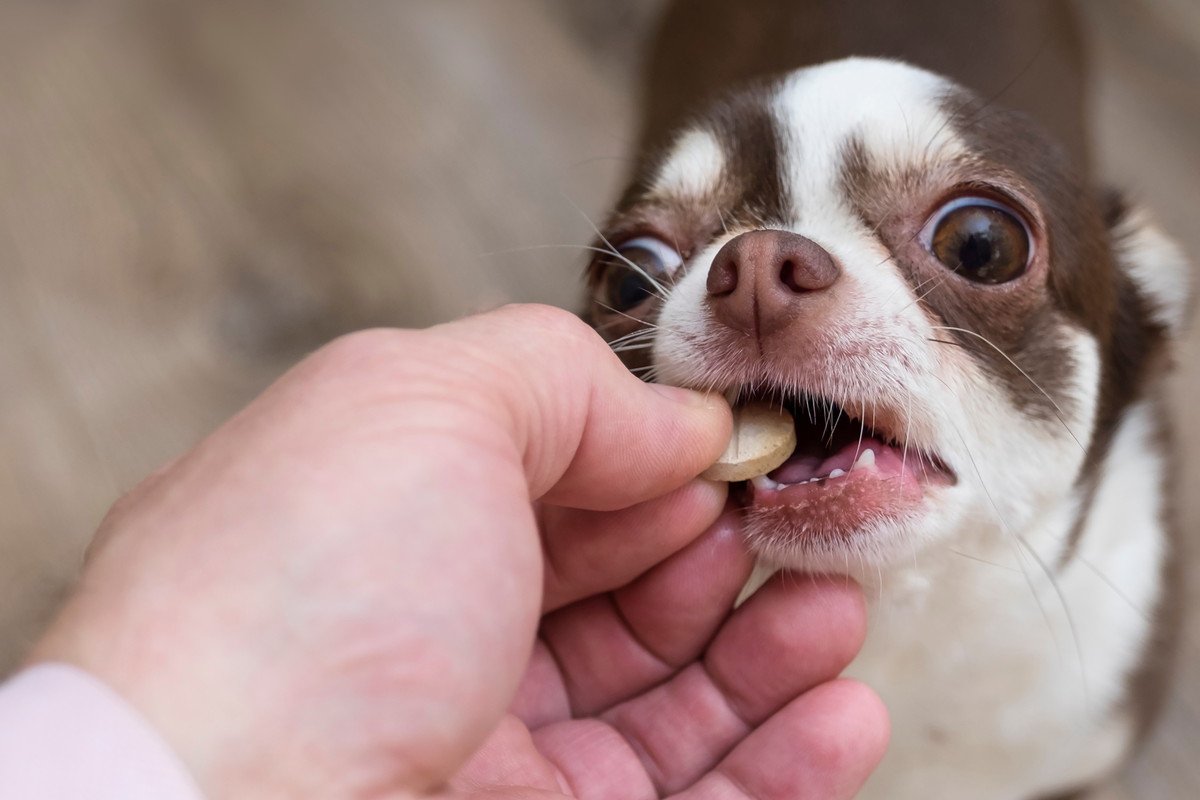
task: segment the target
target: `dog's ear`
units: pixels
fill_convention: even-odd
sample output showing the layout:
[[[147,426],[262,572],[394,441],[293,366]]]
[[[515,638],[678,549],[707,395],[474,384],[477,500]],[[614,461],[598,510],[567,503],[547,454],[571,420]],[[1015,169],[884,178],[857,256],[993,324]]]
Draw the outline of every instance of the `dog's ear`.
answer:
[[[1132,280],[1149,305],[1155,321],[1164,327],[1170,337],[1178,336],[1191,319],[1195,300],[1193,270],[1182,248],[1158,226],[1145,208],[1131,204],[1119,195],[1111,195],[1107,200],[1106,219],[1117,264]]]

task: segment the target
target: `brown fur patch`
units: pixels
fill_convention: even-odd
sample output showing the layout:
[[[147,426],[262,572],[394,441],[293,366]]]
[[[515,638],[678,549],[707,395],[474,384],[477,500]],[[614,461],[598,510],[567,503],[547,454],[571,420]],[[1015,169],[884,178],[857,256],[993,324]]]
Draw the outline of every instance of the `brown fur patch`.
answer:
[[[668,149],[653,152],[641,160],[638,178],[628,187],[605,226],[607,243],[598,238],[592,246],[603,249],[638,235],[653,235],[672,245],[686,262],[701,248],[723,232],[780,226],[790,217],[791,200],[782,170],[782,146],[777,123],[771,112],[770,91],[766,83],[731,95],[694,119],[685,130],[701,130],[711,132],[722,148],[725,166],[712,192],[700,195],[663,192],[653,187],[672,152]],[[587,275],[593,297],[586,317],[595,327],[606,326],[614,336],[635,331],[637,320],[652,322],[660,304],[656,299],[625,324],[598,304],[597,293],[605,270],[612,268],[612,259],[600,254],[588,266]],[[645,366],[645,351],[626,360],[632,366]]]
[[[1146,644],[1141,661],[1129,677],[1127,705],[1136,720],[1137,745],[1143,744],[1153,723],[1161,712],[1175,664],[1184,612],[1183,538],[1171,499],[1179,487],[1172,485],[1179,474],[1177,452],[1171,447],[1172,431],[1164,400],[1156,396],[1154,403],[1158,409],[1155,447],[1165,454],[1169,485],[1164,488],[1164,505],[1161,523],[1167,534],[1161,569],[1161,589],[1158,603],[1151,613],[1152,625],[1149,640]]]
[[[1002,161],[1004,155],[980,146],[969,158],[945,158],[929,151],[923,163],[903,165],[875,164],[859,140],[850,139],[842,151],[841,188],[865,226],[875,232],[913,288],[933,325],[949,328],[938,332],[935,342],[964,349],[1003,386],[1016,407],[1032,417],[1054,421],[1072,402],[1066,391],[1071,372],[1070,353],[1057,329],[1064,320],[1061,306],[1052,299],[1053,273],[1061,264],[1083,257],[1057,234],[1054,216],[1041,211],[1061,190],[1055,188],[1056,178],[1068,183],[1061,166],[1025,170]],[[984,286],[956,275],[936,260],[917,239],[930,214],[955,194],[1003,194],[1008,204],[1027,211],[1027,220],[1035,239],[1035,253],[1028,273],[1010,283]]]

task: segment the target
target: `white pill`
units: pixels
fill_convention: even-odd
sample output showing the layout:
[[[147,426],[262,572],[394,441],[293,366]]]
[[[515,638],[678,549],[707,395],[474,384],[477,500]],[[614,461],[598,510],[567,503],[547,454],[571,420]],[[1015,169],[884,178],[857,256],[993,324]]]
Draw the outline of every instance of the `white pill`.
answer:
[[[790,457],[796,446],[795,424],[791,415],[777,406],[757,402],[735,407],[733,412],[734,420],[732,435],[724,454],[700,476],[711,480],[733,482],[745,480],[766,474],[780,466]]]

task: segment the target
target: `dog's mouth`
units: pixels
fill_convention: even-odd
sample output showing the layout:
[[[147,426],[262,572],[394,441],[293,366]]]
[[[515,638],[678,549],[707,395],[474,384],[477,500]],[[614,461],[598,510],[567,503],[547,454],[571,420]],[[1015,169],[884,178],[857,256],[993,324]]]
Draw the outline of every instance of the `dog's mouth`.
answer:
[[[822,539],[846,537],[875,523],[900,520],[919,511],[932,488],[956,484],[957,478],[937,454],[911,440],[904,412],[865,402],[852,408],[820,396],[748,389],[742,391],[734,402],[762,401],[786,408],[794,417],[797,445],[787,460],[769,474],[735,485],[734,496],[752,516],[769,519],[775,532],[793,542],[809,534]]]

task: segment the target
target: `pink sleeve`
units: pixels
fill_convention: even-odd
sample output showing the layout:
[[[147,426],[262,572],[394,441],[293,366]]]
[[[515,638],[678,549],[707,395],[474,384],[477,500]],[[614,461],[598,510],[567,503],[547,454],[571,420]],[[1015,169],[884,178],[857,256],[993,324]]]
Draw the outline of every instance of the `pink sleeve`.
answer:
[[[116,693],[84,671],[67,665],[45,664],[26,669],[0,686],[0,800],[36,798],[43,800],[117,800],[199,800],[202,796],[183,764],[151,726]]]

